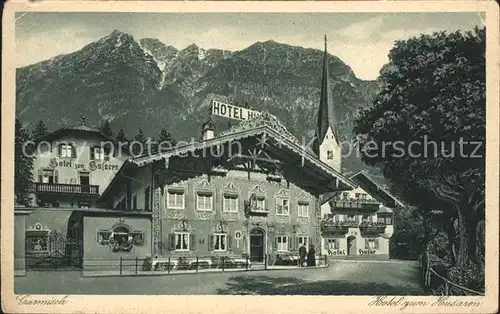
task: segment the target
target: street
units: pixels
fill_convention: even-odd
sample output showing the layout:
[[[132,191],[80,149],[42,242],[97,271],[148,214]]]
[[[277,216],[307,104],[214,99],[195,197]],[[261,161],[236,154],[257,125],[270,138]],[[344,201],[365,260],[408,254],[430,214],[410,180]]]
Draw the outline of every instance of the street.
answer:
[[[189,274],[154,276],[138,276],[82,278],[79,271],[28,271],[26,277],[15,277],[15,294],[117,294],[122,295],[133,294],[199,295],[204,294],[212,295],[216,294],[229,295],[247,294],[264,295],[414,295],[423,295],[427,293],[419,285],[419,269],[416,262],[406,261],[389,261],[379,262],[357,261],[332,261],[328,268],[261,271]]]

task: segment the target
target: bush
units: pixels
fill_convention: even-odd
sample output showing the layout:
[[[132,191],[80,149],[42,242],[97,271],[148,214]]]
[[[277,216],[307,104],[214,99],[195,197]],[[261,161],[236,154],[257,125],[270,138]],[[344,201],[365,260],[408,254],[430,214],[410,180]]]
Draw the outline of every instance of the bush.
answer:
[[[485,276],[484,269],[479,265],[473,263],[469,263],[468,265],[462,268],[456,265],[451,267],[448,271],[448,276],[449,280],[455,283],[470,289],[480,292],[484,292],[485,288]],[[458,289],[454,289],[454,294],[461,295],[470,295],[466,292],[459,293]]]

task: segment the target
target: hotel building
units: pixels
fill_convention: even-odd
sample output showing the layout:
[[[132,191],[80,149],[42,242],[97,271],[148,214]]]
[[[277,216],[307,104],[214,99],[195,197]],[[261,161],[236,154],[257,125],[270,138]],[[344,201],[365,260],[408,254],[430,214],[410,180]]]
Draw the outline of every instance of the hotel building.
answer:
[[[61,129],[38,140],[50,143],[48,150],[40,152],[35,161],[32,207],[15,207],[15,269],[21,273],[27,268],[59,267],[70,266],[92,270],[117,269],[120,258],[168,260],[178,264],[197,258],[199,262],[211,263],[221,258],[248,259],[255,263],[273,263],[297,258],[299,245],[314,246],[317,255],[342,256],[389,257],[388,240],[392,234],[392,209],[401,204],[363,172],[348,176],[341,174],[341,153],[335,113],[328,81],[327,53],[325,44],[322,86],[314,150],[306,149],[273,115],[263,112],[217,135],[211,115],[204,125],[198,142],[178,146],[164,152],[134,158],[125,154],[116,154],[102,147],[102,143],[114,143],[113,139],[85,125]]]

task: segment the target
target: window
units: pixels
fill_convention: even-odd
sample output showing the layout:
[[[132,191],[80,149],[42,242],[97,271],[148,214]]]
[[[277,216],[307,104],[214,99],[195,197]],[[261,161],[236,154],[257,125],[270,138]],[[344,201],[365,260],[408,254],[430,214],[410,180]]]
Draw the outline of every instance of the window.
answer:
[[[265,197],[259,196],[261,197],[257,197],[256,203],[257,211],[266,211],[265,201]]]
[[[352,222],[356,221],[356,216],[354,215],[347,215],[347,221]]]
[[[276,199],[276,214],[279,215],[288,215],[289,213],[289,200],[287,199]]]
[[[287,236],[277,236],[277,250],[280,251],[287,251],[288,249],[287,240]]]
[[[333,160],[333,152],[332,150],[328,150],[327,153],[327,159],[331,160],[332,158]]]
[[[97,240],[100,245],[105,245],[109,244],[110,238],[112,234],[112,232],[107,230],[101,230],[97,232]]]
[[[178,251],[188,251],[189,249],[189,233],[175,233],[175,250]]]
[[[197,196],[197,210],[204,211],[211,211],[213,207],[213,197],[212,193],[198,193]]]
[[[368,215],[363,215],[362,218],[362,222],[368,222],[371,220],[369,218],[371,217]]]
[[[55,171],[50,169],[46,169],[48,170],[41,170],[39,174],[39,182],[44,183],[57,183],[57,180],[55,175]]]
[[[134,195],[133,198],[133,203],[132,208],[133,210],[137,210],[137,195]]]
[[[387,225],[391,225],[392,223],[392,217],[386,216],[381,216],[383,217],[378,217],[378,221],[379,223],[383,223]]]
[[[144,205],[145,210],[148,211],[150,210],[150,192],[151,188],[149,187],[148,186],[145,190],[145,194]]]
[[[226,251],[227,249],[227,235],[225,234],[215,234],[214,237],[214,251]]]
[[[349,197],[349,193],[347,192],[343,192],[342,195],[343,200],[344,199],[348,199]]]
[[[91,147],[90,154],[90,159],[92,160],[96,160],[100,161],[105,159],[105,153],[103,148],[101,147]]]
[[[183,190],[169,190],[167,193],[167,208],[176,209],[184,209],[185,203],[185,194]]]
[[[360,199],[361,195],[361,193],[355,193],[355,197],[356,199]]]
[[[379,248],[379,244],[378,239],[365,239],[365,249],[377,249]]]
[[[327,249],[331,249],[329,250],[335,249],[339,249],[339,240],[337,239],[331,238],[327,238],[326,241]]]
[[[363,200],[367,200],[367,194],[366,193],[362,193],[361,195],[361,199]]]
[[[308,217],[308,213],[309,205],[308,203],[299,202],[298,207],[298,216],[301,217]]]
[[[224,196],[223,211],[228,212],[237,212],[238,210],[238,195],[232,194],[225,194]]]
[[[73,145],[69,144],[61,144],[59,147],[59,153],[60,157],[67,158],[74,158],[76,157],[76,153],[74,149]]]
[[[298,239],[298,243],[299,247],[303,245],[307,247],[308,245],[308,237],[306,236],[299,236]]]

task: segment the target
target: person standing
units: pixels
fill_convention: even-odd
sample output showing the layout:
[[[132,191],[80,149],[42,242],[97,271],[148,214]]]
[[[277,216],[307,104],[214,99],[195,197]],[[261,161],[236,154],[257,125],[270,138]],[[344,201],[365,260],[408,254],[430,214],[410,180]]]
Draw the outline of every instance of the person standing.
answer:
[[[315,253],[314,245],[310,245],[309,250],[307,253],[307,266],[316,266]]]
[[[307,252],[307,250],[304,244],[302,244],[299,248],[299,267],[303,267],[306,258]]]

